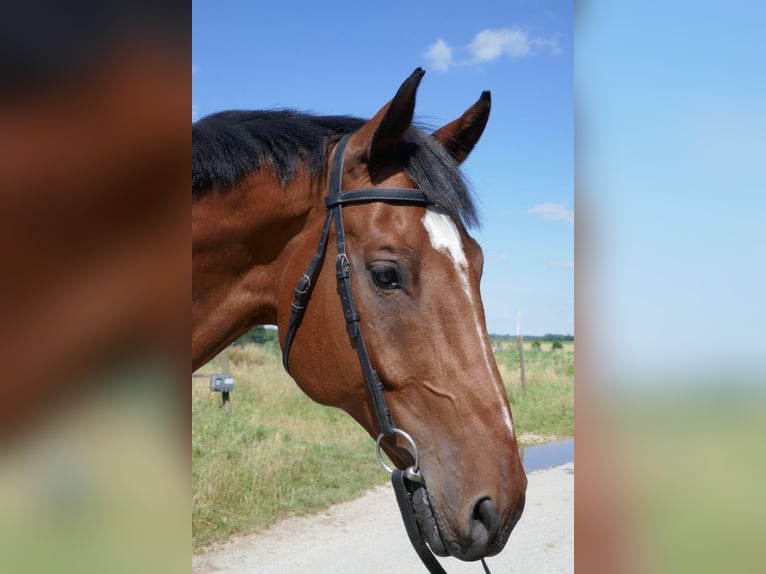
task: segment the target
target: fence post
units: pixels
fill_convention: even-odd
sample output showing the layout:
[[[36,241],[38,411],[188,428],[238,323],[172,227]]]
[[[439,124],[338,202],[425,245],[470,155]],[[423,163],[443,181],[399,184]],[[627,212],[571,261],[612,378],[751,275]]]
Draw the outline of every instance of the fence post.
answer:
[[[521,335],[517,335],[517,340],[519,351],[520,363],[520,367],[521,385],[523,390],[526,390],[526,384],[525,363],[523,343],[523,338]]]
[[[227,346],[222,353],[221,369],[224,375],[230,375],[229,366],[229,347]],[[229,391],[222,391],[222,408],[228,411],[230,408],[230,395]]]
[[[519,353],[520,361],[520,371],[521,385],[523,390],[526,391],[526,382],[525,363],[523,343],[523,338],[521,334],[520,327],[520,311],[517,314],[517,341]]]

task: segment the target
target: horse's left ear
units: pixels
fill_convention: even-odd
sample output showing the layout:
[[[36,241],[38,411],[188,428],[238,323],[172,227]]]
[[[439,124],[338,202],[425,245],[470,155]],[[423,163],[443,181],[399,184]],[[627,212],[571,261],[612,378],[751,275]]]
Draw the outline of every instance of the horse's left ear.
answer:
[[[411,124],[414,113],[416,91],[425,71],[418,67],[402,84],[393,99],[389,102],[370,120],[354,133],[349,143],[350,152],[360,158],[364,157],[371,163],[389,156],[404,133]]]
[[[470,153],[482,134],[488,121],[491,104],[490,91],[484,91],[478,101],[471,106],[461,117],[447,124],[433,133],[432,136],[443,145],[450,154],[458,163],[462,163]]]

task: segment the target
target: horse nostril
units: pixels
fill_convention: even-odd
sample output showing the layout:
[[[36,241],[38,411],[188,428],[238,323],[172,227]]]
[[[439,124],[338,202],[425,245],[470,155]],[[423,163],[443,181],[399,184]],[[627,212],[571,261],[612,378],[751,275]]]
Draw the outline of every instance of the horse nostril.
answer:
[[[483,498],[477,502],[473,509],[471,528],[471,537],[475,546],[485,546],[489,545],[496,535],[499,527],[499,511],[493,501],[489,498]]]

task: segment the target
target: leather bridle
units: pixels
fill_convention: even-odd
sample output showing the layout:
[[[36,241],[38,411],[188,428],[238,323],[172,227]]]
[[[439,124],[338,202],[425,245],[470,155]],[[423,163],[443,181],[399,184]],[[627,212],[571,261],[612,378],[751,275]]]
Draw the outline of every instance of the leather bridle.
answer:
[[[423,192],[414,189],[400,188],[364,188],[343,192],[342,183],[344,152],[351,134],[346,134],[340,140],[335,149],[331,167],[328,196],[325,201],[327,210],[317,249],[306,271],[299,280],[295,290],[283,351],[283,366],[289,373],[289,354],[297,330],[305,313],[306,307],[322,265],[331,223],[334,221],[337,252],[336,263],[337,290],[342,304],[347,329],[352,345],[356,352],[372,402],[380,433],[376,443],[378,459],[381,464],[390,474],[397,501],[410,541],[423,562],[432,574],[447,574],[441,566],[423,540],[413,507],[413,494],[426,485],[420,472],[417,446],[409,434],[395,426],[384,395],[384,386],[372,365],[360,328],[360,318],[353,296],[342,211],[343,206],[363,203],[380,202],[425,206],[434,205]],[[413,465],[404,470],[392,469],[385,464],[380,453],[380,445],[382,438],[397,435],[403,436],[413,448],[415,461]],[[481,560],[487,573],[486,564]]]
[[[300,279],[296,288],[283,351],[283,365],[289,373],[289,355],[294,338],[305,311],[308,300],[316,279],[321,269],[331,222],[335,222],[334,226],[337,250],[336,265],[337,288],[343,309],[348,334],[357,354],[372,401],[380,432],[384,436],[393,436],[396,431],[383,391],[384,387],[372,366],[360,328],[360,317],[353,297],[342,208],[346,205],[375,202],[401,203],[427,206],[431,203],[422,191],[411,189],[387,188],[367,188],[342,192],[341,187],[345,149],[351,134],[346,134],[338,143],[335,150],[330,173],[329,190],[326,200],[327,211],[318,247],[306,271]]]

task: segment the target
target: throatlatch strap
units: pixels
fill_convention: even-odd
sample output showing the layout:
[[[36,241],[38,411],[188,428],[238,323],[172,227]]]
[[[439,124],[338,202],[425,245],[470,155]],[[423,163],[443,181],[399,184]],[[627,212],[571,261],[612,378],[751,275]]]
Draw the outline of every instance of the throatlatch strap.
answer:
[[[288,363],[290,350],[296,333],[301,321],[316,279],[319,273],[326,248],[326,244],[329,233],[330,223],[332,219],[332,211],[328,210],[320,237],[319,245],[306,271],[299,281],[296,287],[282,356],[284,369],[289,373]]]

